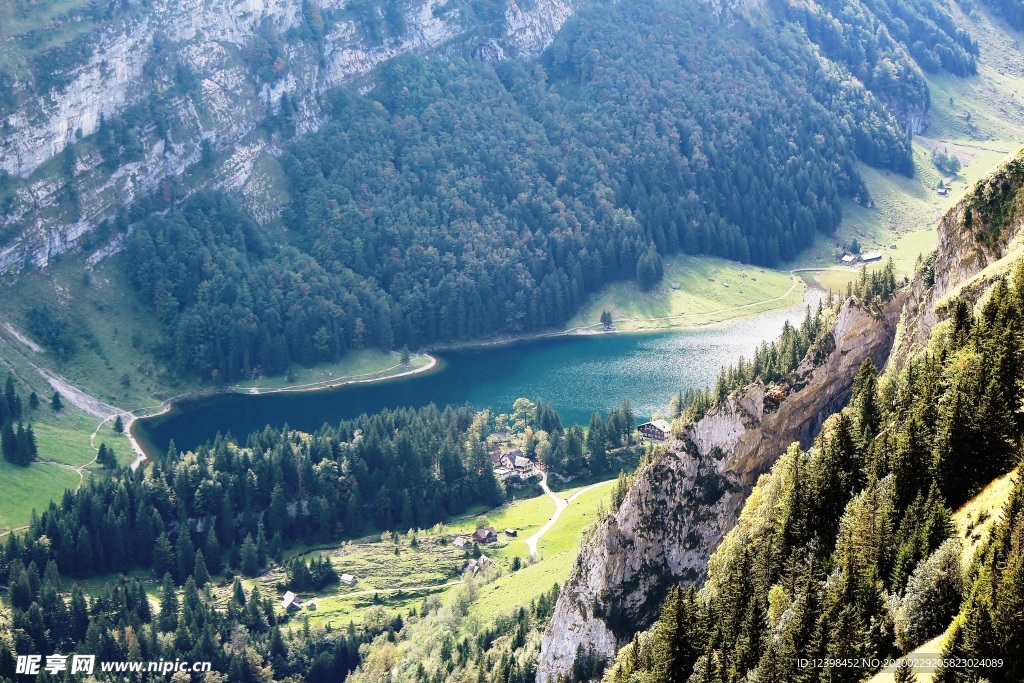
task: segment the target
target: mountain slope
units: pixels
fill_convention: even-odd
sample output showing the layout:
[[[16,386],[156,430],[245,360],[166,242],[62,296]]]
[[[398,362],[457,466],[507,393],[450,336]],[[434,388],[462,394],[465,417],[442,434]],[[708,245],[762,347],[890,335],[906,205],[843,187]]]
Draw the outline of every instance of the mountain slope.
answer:
[[[927,616],[914,601],[924,599],[924,577],[940,570],[949,512],[980,486],[1013,466],[1020,418],[1004,408],[1019,403],[1020,299],[1024,292],[1024,266],[1017,256],[1017,234],[1024,217],[1020,154],[975,187],[940,224],[940,251],[896,300],[904,305],[894,353],[883,376],[876,380],[872,368],[862,368],[854,381],[852,406],[829,419],[808,454],[794,446],[755,487],[737,524],[710,559],[707,584],[695,598],[676,593],[661,618],[706,623],[706,631],[658,635],[662,625],[624,650],[610,680],[625,680],[636,670],[654,671],[656,680],[666,680],[658,661],[664,651],[689,653],[676,666],[685,680],[689,670],[730,680],[757,668],[762,675],[795,676],[794,657],[886,656],[908,650],[944,629],[969,591],[941,595],[956,602]],[[677,529],[661,520],[676,520],[700,499],[670,492],[655,507],[642,504],[659,463],[640,475],[616,516],[608,520],[582,554],[556,605],[555,617],[545,636],[539,681],[570,672],[578,652],[600,655],[628,640],[631,625],[646,623],[651,608],[636,609],[674,583],[659,564],[659,554],[644,551],[660,542],[678,554],[685,538],[705,530],[693,521]],[[606,553],[621,518],[653,537],[628,556],[630,564],[663,572],[656,581],[616,583],[616,572],[627,555]],[[757,421],[751,420],[722,453],[728,462],[747,440],[760,441]],[[704,554],[695,558],[698,572],[670,572],[685,585],[702,580]],[[688,437],[701,431],[701,423],[733,409],[735,397],[686,430]],[[932,514],[940,525],[925,533],[913,525]],[[750,570],[759,577],[749,591],[737,591]],[[999,613],[1003,629],[1019,628],[1012,615]],[[961,639],[950,645],[978,655],[981,650]],[[692,470],[717,464],[706,456],[693,459]],[[683,645],[649,649],[659,636]],[[801,673],[812,680],[843,675],[821,671]],[[766,444],[767,465],[781,452],[776,444]],[[1004,540],[997,557],[1015,553]],[[603,620],[588,613],[592,605],[602,607]],[[851,548],[863,550],[854,568]],[[891,336],[877,352],[884,359]],[[840,605],[853,603],[854,612],[844,612]],[[628,619],[612,621],[608,615],[624,614]]]

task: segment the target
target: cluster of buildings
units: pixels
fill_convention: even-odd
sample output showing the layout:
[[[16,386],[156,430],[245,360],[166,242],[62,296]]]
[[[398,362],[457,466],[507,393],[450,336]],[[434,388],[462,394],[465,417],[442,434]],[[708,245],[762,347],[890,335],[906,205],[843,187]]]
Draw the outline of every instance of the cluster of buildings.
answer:
[[[518,448],[507,451],[496,448],[491,454],[491,460],[495,475],[499,480],[504,481],[512,477],[527,478],[534,475],[536,468],[535,463],[526,457],[522,450]]]
[[[495,566],[495,562],[490,558],[485,555],[482,555],[478,558],[469,560],[465,569],[465,573],[473,575],[477,574],[488,566]]]
[[[304,608],[311,611],[318,609],[317,608],[316,600],[312,599],[304,602],[294,591],[286,591],[283,596],[281,606],[285,612],[300,611]],[[349,574],[342,574],[339,578],[340,584],[344,586],[354,586],[358,581],[356,576]]]
[[[471,550],[474,543],[479,544],[490,544],[498,542],[498,532],[494,527],[478,528],[470,537],[458,536],[453,540],[453,545],[460,550]],[[517,530],[511,528],[507,528],[503,530],[507,537],[512,538],[517,536]]]
[[[304,608],[308,610],[316,610],[317,606],[315,600],[311,600],[303,602],[296,593],[290,591],[286,591],[282,599],[282,607],[285,612],[300,611]]]
[[[870,252],[859,255],[850,253],[845,254],[841,257],[840,261],[843,265],[852,266],[862,263],[868,263],[882,260],[883,255],[879,252]]]

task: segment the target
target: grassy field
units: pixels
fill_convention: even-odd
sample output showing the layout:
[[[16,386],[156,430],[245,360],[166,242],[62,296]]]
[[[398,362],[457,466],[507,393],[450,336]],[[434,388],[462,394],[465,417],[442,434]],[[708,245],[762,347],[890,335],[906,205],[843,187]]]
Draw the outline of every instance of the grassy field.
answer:
[[[1013,491],[1016,480],[1021,474],[1019,470],[1015,470],[992,482],[983,490],[954,513],[953,518],[957,534],[964,544],[963,554],[964,566],[968,566],[976,551],[987,538],[996,521],[1001,518],[1001,513]]]
[[[615,283],[591,299],[566,325],[567,329],[597,325],[603,310],[611,311],[618,330],[633,331],[675,327],[684,328],[710,324],[798,304],[802,299],[804,284],[790,277],[789,272],[762,268],[719,259],[676,255],[665,260],[663,281],[654,291],[642,292],[634,282]]]
[[[400,354],[396,352],[387,352],[377,349],[360,349],[347,352],[341,360],[334,363],[322,364],[307,368],[300,366],[296,367],[289,376],[259,378],[240,382],[234,385],[240,391],[258,390],[263,391],[287,388],[310,388],[324,384],[350,380],[362,380],[383,378],[393,374],[421,368],[429,364],[429,358],[421,354],[411,354],[408,368],[400,366]]]
[[[0,458],[0,534],[5,534],[13,529],[27,524],[32,510],[41,511],[51,499],[59,499],[67,488],[75,488],[79,482],[79,474],[51,463],[35,463],[26,468],[11,464]]]
[[[351,573],[360,579],[354,587],[332,586],[316,594],[302,594],[302,599],[316,603],[316,609],[292,614],[293,623],[308,619],[311,627],[343,627],[351,620],[359,624],[365,610],[382,605],[387,611],[405,613],[419,605],[427,594],[440,594],[443,598],[460,579],[469,554],[456,548],[451,542],[456,535],[467,535],[476,529],[475,518],[462,518],[416,534],[416,545],[408,533],[400,535],[397,546],[389,534],[336,547],[294,551],[289,555],[318,553],[329,558],[339,574]],[[581,495],[568,506],[557,522],[540,541],[537,558],[529,559],[525,540],[547,522],[556,509],[553,501],[545,495],[517,501],[486,513],[488,523],[499,529],[499,542],[481,548],[484,553],[495,561],[473,607],[473,616],[484,623],[535,598],[553,585],[566,579],[586,528],[596,520],[601,509],[607,507],[612,482],[608,481]],[[279,595],[286,575],[279,566],[260,578],[243,581],[247,589],[258,585],[262,594]],[[517,571],[511,571],[511,563],[517,556],[523,566]],[[229,585],[217,587],[220,598],[225,600]],[[510,538],[503,533],[506,528],[515,528],[519,535]],[[579,489],[574,489],[557,494],[567,498]]]
[[[611,481],[588,491],[572,502],[538,544],[539,560],[515,572],[507,572],[482,589],[471,611],[481,622],[486,623],[520,605],[524,605],[537,598],[554,584],[564,582],[568,576],[588,528],[600,518],[602,511],[607,511],[611,492]],[[557,494],[567,498],[572,492],[567,491]]]

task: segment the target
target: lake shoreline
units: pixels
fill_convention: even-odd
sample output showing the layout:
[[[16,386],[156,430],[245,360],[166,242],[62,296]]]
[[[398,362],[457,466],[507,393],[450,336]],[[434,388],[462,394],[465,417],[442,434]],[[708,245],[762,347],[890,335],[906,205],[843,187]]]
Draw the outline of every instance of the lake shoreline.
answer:
[[[238,437],[260,430],[268,424],[311,432],[323,425],[391,409],[472,405],[477,409],[504,411],[519,397],[527,396],[551,402],[567,422],[584,424],[597,412],[609,410],[628,398],[640,415],[651,415],[681,389],[712,383],[722,364],[753,353],[759,344],[776,338],[787,320],[798,325],[807,305],[814,307],[813,297],[824,294],[811,288],[808,294],[787,299],[787,305],[765,312],[745,309],[743,318],[694,326],[691,318],[661,320],[661,329],[631,330],[603,331],[601,325],[458,345],[446,345],[442,351],[429,350],[438,361],[384,383],[376,378],[351,377],[315,387],[294,387],[289,391],[262,392],[260,400],[247,391],[219,392],[213,397],[173,402],[172,413],[134,425],[133,432],[149,454],[160,454],[172,438],[180,449],[190,449],[228,432]]]
[[[430,345],[424,348],[423,354],[450,352],[499,347],[565,337],[658,334],[656,333],[703,331],[727,326],[745,320],[775,313],[807,303],[807,294],[822,297],[828,295],[826,291],[801,277],[806,287],[799,303],[746,313],[711,322],[670,324],[658,327],[602,330],[600,322],[566,329],[541,332],[491,339]],[[705,313],[684,314],[665,318],[622,319],[618,322],[633,322],[656,321],[682,317],[713,314],[720,311],[713,311]],[[821,270],[816,268],[806,268],[794,272]],[[746,306],[755,306],[766,302],[756,302]]]
[[[313,393],[335,389],[349,385],[383,382],[427,373],[437,368],[441,364],[437,357],[425,352],[419,355],[425,356],[428,361],[425,365],[398,373],[377,377],[364,377],[357,380],[363,375],[349,375],[306,385],[296,385],[262,390],[256,387],[245,388],[238,385],[226,387],[207,387],[173,397],[164,401],[155,408],[126,411],[122,414],[126,416],[125,433],[137,457],[131,466],[134,471],[143,461],[155,457],[146,446],[147,442],[136,433],[136,427],[143,421],[168,414],[180,403],[223,395],[235,394],[249,396],[259,396],[286,393]],[[400,366],[396,365],[386,369],[364,374],[376,374],[393,370]]]

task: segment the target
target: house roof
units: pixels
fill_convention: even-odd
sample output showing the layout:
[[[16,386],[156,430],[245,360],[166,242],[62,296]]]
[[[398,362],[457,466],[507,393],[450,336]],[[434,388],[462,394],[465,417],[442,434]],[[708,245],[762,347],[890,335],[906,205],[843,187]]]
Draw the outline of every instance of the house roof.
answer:
[[[654,420],[643,424],[639,427],[652,426],[665,433],[671,432],[671,424],[667,421],[663,419]]]
[[[532,461],[522,456],[516,456],[514,462],[515,468],[526,468],[532,465]]]
[[[282,599],[282,607],[287,608],[295,603],[297,597],[295,593],[291,591],[286,591]]]
[[[855,255],[849,254],[847,254],[842,257],[841,261],[844,263],[850,263],[854,262],[857,258]]]
[[[871,252],[862,255],[862,260],[866,261],[879,260],[882,258],[882,254],[878,252]]]

